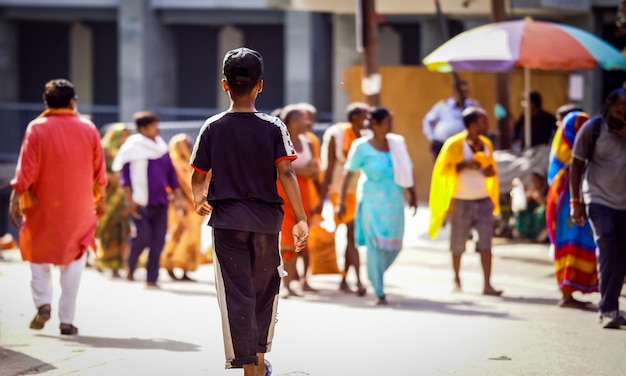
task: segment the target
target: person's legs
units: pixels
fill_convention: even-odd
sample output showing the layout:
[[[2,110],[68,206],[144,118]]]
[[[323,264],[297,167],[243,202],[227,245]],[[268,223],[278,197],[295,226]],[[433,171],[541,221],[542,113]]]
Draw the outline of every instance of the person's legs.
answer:
[[[384,290],[383,281],[384,266],[383,251],[377,248],[370,239],[367,239],[366,250],[367,248],[367,268],[368,278],[374,289],[376,296],[380,299],[385,298],[385,294]]]
[[[33,300],[36,308],[38,308],[44,305],[50,305],[51,303],[53,292],[53,288],[51,276],[51,264],[30,263],[31,271],[32,275],[31,280],[31,288]]]
[[[460,277],[461,260],[462,256],[462,252],[458,253],[452,252],[452,263],[454,278],[454,290],[457,291],[461,291],[462,287]]]
[[[624,275],[624,266],[619,264],[624,262],[625,256],[620,254],[619,248],[624,246],[622,244],[618,245],[617,211],[605,206],[596,204],[589,204],[587,208],[587,212],[594,235],[597,247],[599,283],[601,298],[599,305],[600,315],[613,316],[617,314],[619,307],[618,301],[623,283]],[[620,224],[622,228],[625,226]]]
[[[452,265],[454,276],[454,291],[461,291],[460,269],[461,267],[461,257],[464,252],[468,236],[470,233],[472,222],[472,211],[471,201],[454,199],[450,202],[450,207],[447,216],[450,226],[450,249],[452,256]]]
[[[151,230],[149,221],[146,216],[145,209],[142,208],[138,210],[140,217],[130,217],[131,223],[135,230],[134,238],[133,236],[130,240],[130,250],[128,255],[127,264],[128,270],[127,279],[134,280],[133,275],[139,258],[144,249],[149,246],[151,238]]]
[[[160,263],[160,258],[165,242],[165,238],[167,230],[167,221],[168,207],[166,206],[152,207],[148,208],[148,217],[151,228],[151,235],[149,243],[149,252],[147,266],[147,281],[148,285],[155,286],[158,279]]]
[[[252,256],[253,237],[251,232],[213,228],[214,238],[213,246],[214,254],[214,266],[218,301],[221,314],[226,361],[226,368],[241,368],[245,365],[253,370],[258,360],[256,355],[259,347],[259,330],[255,312],[257,295],[252,268],[253,254]],[[278,261],[271,270],[277,274]]]
[[[283,297],[292,296],[302,296],[291,287],[291,282],[296,280],[297,273],[297,256],[294,251],[282,251],[282,255],[284,267],[284,269],[287,274],[282,281],[284,287],[287,292],[287,295]]]
[[[346,289],[351,291],[346,281],[346,277],[349,271],[350,267],[352,267],[356,276],[357,295],[364,296],[366,292],[366,290],[362,283],[360,272],[360,256],[359,251],[356,245],[355,236],[355,225],[353,220],[345,225],[346,227],[347,243],[345,253],[345,264],[344,268],[345,274],[342,280],[342,288],[345,284]]]
[[[256,352],[258,360],[257,366],[259,371],[265,371],[264,358],[263,354],[270,351],[272,346],[278,301],[278,295],[280,287],[280,277],[277,269],[280,263],[280,259],[278,250],[279,246],[279,238],[278,234],[266,234],[254,233],[252,241],[253,252],[252,263],[252,277],[256,295],[255,314],[258,331],[258,339]],[[265,375],[265,372],[257,374]]]
[[[616,243],[619,260],[618,265],[622,267],[621,271],[623,283],[622,284],[622,289],[624,284],[626,284],[626,210],[620,210],[615,212],[617,217],[615,223],[617,228],[616,233],[618,238]],[[621,289],[620,294],[621,296]]]
[[[59,301],[59,318],[62,328],[64,327],[72,326],[74,320],[76,308],[76,300],[80,284],[80,280],[85,266],[85,260],[87,257],[88,252],[85,252],[80,258],[67,265],[60,267],[60,277],[61,293]]]
[[[302,278],[300,279],[301,283],[301,287],[303,291],[312,292],[319,292],[308,284],[309,268],[310,264],[309,257],[309,251],[305,250],[297,254],[302,259],[303,263],[303,269]]]
[[[493,211],[494,205],[490,198],[475,201],[477,215],[475,218],[475,225],[478,235],[478,240],[476,244],[477,251],[480,253],[481,265],[483,273],[483,294],[488,295],[494,295],[498,296],[502,294],[502,291],[494,289],[491,283],[492,257],[491,247],[492,249],[493,225]]]
[[[31,288],[33,300],[37,311],[37,313],[30,324],[30,329],[42,329],[47,321],[50,319],[51,303],[53,291],[51,276],[51,265],[49,264],[30,263],[31,271]]]

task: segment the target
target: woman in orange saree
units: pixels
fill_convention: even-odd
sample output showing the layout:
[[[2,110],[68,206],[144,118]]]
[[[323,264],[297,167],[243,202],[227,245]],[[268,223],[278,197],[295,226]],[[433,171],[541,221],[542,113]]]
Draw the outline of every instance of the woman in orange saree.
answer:
[[[206,253],[201,253],[201,229],[204,218],[195,213],[193,206],[193,198],[191,190],[191,176],[193,170],[189,163],[192,147],[192,141],[186,134],[182,133],[172,137],[169,143],[170,158],[175,169],[184,198],[185,209],[183,213],[178,213],[171,203],[168,212],[168,231],[166,237],[166,242],[160,260],[161,267],[166,269],[171,278],[175,280],[192,281],[186,272],[195,271],[199,265],[212,262],[212,254],[210,248]],[[177,277],[174,272],[175,267],[183,271],[182,276]]]

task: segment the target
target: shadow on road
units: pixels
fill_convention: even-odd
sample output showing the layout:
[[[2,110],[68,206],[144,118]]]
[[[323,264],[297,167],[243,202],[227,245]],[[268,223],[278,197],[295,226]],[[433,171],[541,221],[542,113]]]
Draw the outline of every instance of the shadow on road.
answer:
[[[30,375],[38,374],[57,369],[50,364],[25,354],[7,349],[3,347],[0,347],[0,375],[5,376]],[[26,370],[24,370],[23,364],[33,365]]]
[[[105,337],[83,336],[63,337],[44,335],[39,335],[39,337],[53,339],[61,341],[65,343],[74,343],[97,348],[137,349],[154,349],[177,352],[194,352],[201,351],[201,346],[196,344],[165,339],[152,339],[130,338],[117,338]]]
[[[471,300],[463,300],[454,302],[422,299],[419,299],[412,296],[390,293],[387,297],[389,304],[384,306],[377,306],[372,303],[373,295],[370,291],[367,297],[359,297],[338,292],[330,291],[325,290],[315,294],[308,294],[306,299],[312,302],[325,303],[336,305],[338,304],[358,308],[366,308],[383,310],[387,309],[429,312],[433,312],[451,315],[474,316],[481,316],[511,320],[517,320],[516,318],[505,312],[498,311]],[[287,299],[301,299],[297,297]]]
[[[510,303],[533,304],[544,305],[557,306],[558,299],[547,298],[529,297],[517,296],[519,297],[507,296],[502,296],[500,299],[505,302]]]
[[[547,258],[546,259],[542,259],[530,257],[516,256],[505,255],[497,256],[497,258],[504,260],[513,261],[518,261],[531,264],[538,265],[554,266],[554,261]]]
[[[169,287],[165,288],[164,288],[160,291],[177,295],[194,296],[209,296],[216,297],[217,295],[214,289],[200,290],[189,290],[175,289]]]

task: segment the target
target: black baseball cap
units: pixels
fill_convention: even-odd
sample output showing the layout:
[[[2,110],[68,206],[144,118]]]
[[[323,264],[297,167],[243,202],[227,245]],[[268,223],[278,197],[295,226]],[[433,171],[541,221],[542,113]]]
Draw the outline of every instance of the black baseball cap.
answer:
[[[263,59],[260,53],[254,50],[245,47],[241,47],[236,49],[231,50],[226,53],[223,62],[223,73],[229,83],[240,82],[257,82],[261,80],[263,75]]]

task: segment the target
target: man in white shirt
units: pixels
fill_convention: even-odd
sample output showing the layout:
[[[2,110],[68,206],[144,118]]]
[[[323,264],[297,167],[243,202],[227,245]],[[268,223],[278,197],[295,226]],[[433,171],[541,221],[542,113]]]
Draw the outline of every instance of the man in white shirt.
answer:
[[[465,128],[462,117],[462,111],[468,106],[479,107],[478,102],[473,99],[468,98],[469,92],[469,87],[466,81],[462,80],[458,82],[458,90],[454,89],[454,96],[436,103],[426,115],[423,120],[423,133],[429,141],[434,161],[436,159],[445,141],[450,137],[465,130]]]

